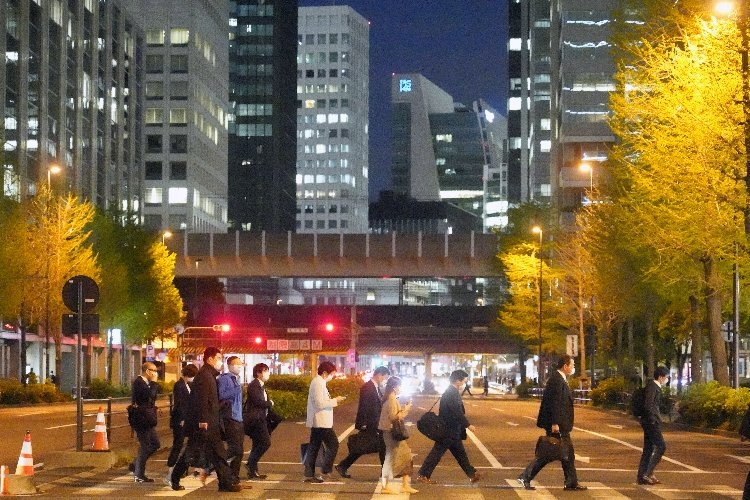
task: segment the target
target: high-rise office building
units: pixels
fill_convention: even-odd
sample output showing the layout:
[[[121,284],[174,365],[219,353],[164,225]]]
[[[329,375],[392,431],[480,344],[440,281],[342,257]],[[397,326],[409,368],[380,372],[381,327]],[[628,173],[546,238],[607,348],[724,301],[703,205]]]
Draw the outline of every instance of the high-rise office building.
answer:
[[[450,95],[420,74],[394,74],[392,78],[392,130],[393,146],[392,177],[394,192],[425,202],[440,201],[449,203],[477,217],[477,231],[506,224],[508,182],[505,149],[507,133],[505,119],[484,101],[476,101],[471,108],[455,102]]]
[[[0,68],[0,114],[5,119],[0,134],[3,195],[17,200],[36,194],[41,184],[49,182],[56,191],[71,191],[101,207],[137,215],[141,207],[141,142],[143,35],[131,17],[122,11],[123,3],[115,0],[79,0],[61,1],[6,0],[0,8],[0,25],[4,30],[0,40],[0,50],[6,57]],[[51,165],[61,166],[61,173],[48,177]]]
[[[145,0],[128,0],[122,4],[136,19],[144,31],[147,45],[144,58],[145,82],[144,136],[145,142],[143,218],[145,227],[196,232],[225,232],[227,227],[227,185],[228,27],[229,0],[167,0],[156,2]]]
[[[230,61],[229,180],[229,220],[232,228],[240,230],[277,232],[294,231],[297,207],[295,177],[296,173],[297,115],[296,101],[297,11],[297,0],[233,0],[231,4],[229,57]]]
[[[606,150],[615,139],[607,124],[609,92],[614,90],[614,65],[611,54],[610,30],[613,13],[621,3],[617,0],[511,0],[509,4],[509,62],[510,94],[508,106],[510,189],[512,202],[549,199],[556,205],[563,224],[571,224],[575,208],[588,201],[585,194],[600,177],[598,164],[606,159]],[[593,172],[580,169],[582,162],[587,162]]]
[[[550,169],[550,156],[553,135],[550,116],[552,59],[550,41],[550,0],[509,0],[508,62],[509,66],[508,132],[509,152],[508,166],[509,172],[509,201],[513,203],[549,200],[552,195],[552,184]]]
[[[607,122],[609,115],[609,93],[615,90],[614,74],[616,69],[611,53],[611,27],[614,14],[620,2],[616,0],[560,0],[553,2],[551,15],[552,65],[552,105],[551,124],[557,138],[552,144],[551,169],[556,201],[562,224],[571,227],[574,223],[573,212],[583,203],[588,203],[587,192],[601,180],[601,162],[607,159],[607,150],[614,141],[614,136]],[[581,166],[585,163],[588,170],[584,171]]]
[[[368,198],[369,22],[348,6],[304,7],[299,9],[298,31],[297,76],[298,113],[297,118],[297,232],[310,233],[366,233],[368,226]]]

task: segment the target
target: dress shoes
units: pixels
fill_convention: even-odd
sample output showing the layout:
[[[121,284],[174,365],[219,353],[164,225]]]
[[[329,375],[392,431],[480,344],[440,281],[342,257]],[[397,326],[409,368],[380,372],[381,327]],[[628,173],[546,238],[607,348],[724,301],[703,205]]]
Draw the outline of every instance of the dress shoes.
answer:
[[[470,482],[471,483],[475,483],[481,480],[482,476],[483,475],[477,472],[476,472],[469,478]]]
[[[176,491],[180,491],[185,490],[185,486],[181,485],[178,483],[171,483],[170,486],[172,490]]]
[[[238,483],[233,483],[235,484],[225,485],[220,485],[218,489],[219,492],[238,492],[242,491],[243,487]]]
[[[532,487],[530,480],[529,480],[524,477],[518,477],[517,480],[523,487],[526,490],[536,490],[536,489],[533,485]]]
[[[566,491],[583,491],[588,489],[587,487],[579,484],[577,484],[573,485],[565,486],[564,489]]]
[[[136,483],[153,483],[155,480],[146,476],[138,477],[140,476],[135,476],[134,481]]]
[[[637,484],[642,485],[654,485],[659,483],[653,481],[652,477],[646,476],[642,476],[637,479]]]
[[[260,474],[256,471],[248,471],[248,472],[247,476],[249,480],[264,480],[268,477],[267,476],[266,474]]]
[[[416,482],[423,484],[437,484],[437,481],[435,481],[426,476],[418,475],[416,479]]]
[[[348,470],[340,465],[337,465],[333,467],[339,475],[343,478],[348,478],[346,479],[353,477],[348,472]]]
[[[303,482],[307,483],[320,484],[325,482],[325,481],[322,476],[315,476],[311,477],[305,477]]]
[[[652,482],[652,484],[661,484],[661,481],[659,480],[652,474],[653,475],[648,476],[649,478]]]

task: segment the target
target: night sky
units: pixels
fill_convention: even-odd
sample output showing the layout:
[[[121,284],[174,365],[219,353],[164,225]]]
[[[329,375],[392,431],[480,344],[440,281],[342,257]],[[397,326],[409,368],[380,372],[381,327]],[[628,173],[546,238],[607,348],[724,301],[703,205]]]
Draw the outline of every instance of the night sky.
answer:
[[[390,78],[392,73],[419,72],[454,97],[454,101],[468,105],[478,98],[485,99],[491,106],[505,114],[508,90],[506,49],[508,0],[299,0],[299,7],[338,5],[349,6],[370,21],[370,199],[375,202],[381,190],[390,188]]]

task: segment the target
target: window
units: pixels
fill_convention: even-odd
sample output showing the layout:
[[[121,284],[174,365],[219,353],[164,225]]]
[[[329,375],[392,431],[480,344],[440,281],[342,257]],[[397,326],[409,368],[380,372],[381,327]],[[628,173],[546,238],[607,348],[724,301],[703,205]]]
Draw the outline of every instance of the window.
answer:
[[[338,42],[338,34],[329,34],[329,44],[337,44]]]
[[[316,228],[319,229],[325,229],[325,221],[323,220],[317,220],[316,223]]]
[[[163,145],[162,135],[147,135],[146,148],[146,153],[161,153],[163,148],[162,143]],[[161,172],[161,165],[160,167],[159,167]],[[161,173],[160,176],[161,179]]]
[[[187,153],[187,135],[170,135],[170,153]]]
[[[187,162],[170,162],[170,180],[187,180]]]
[[[184,100],[188,98],[188,81],[171,81],[170,84],[170,95],[171,99],[180,100]]]
[[[170,110],[170,125],[185,126],[187,125],[187,110],[184,108],[174,108]]]
[[[146,65],[145,63],[147,73],[159,73],[163,72],[164,60],[164,55],[147,55],[146,58]]]
[[[330,69],[329,72],[329,77],[334,78],[338,77],[338,70],[336,69]]]
[[[336,229],[337,227],[337,220],[329,220],[328,223],[328,228],[331,229]]]
[[[326,108],[326,100],[324,99],[318,99],[316,103],[317,108]]]
[[[146,30],[146,41],[147,45],[152,46],[163,46],[165,41],[165,30]]]
[[[331,138],[336,138],[338,135],[338,130],[336,129],[330,129],[329,132],[328,137]]]
[[[346,33],[342,33],[341,36],[341,44],[346,45],[350,45],[350,34]]]
[[[315,39],[315,35],[311,34],[307,34],[305,37],[305,44],[308,45],[314,45]]]
[[[188,192],[187,188],[183,187],[170,187],[168,190],[168,202],[170,205],[177,204],[186,204]]]
[[[317,39],[317,43],[320,45],[322,45],[326,44],[327,39],[327,35],[325,34],[318,34]]]
[[[148,161],[145,164],[145,180],[162,180],[162,162]]]
[[[188,71],[188,55],[170,55],[170,71],[173,73],[184,73]]]
[[[311,69],[307,69],[305,73],[306,78],[314,78],[315,76],[315,71]]]
[[[341,129],[341,137],[344,138],[349,138],[349,129],[343,128],[345,129]]]
[[[317,77],[320,78],[325,78],[326,76],[326,70],[324,69],[319,69],[317,73]]]
[[[147,206],[160,205],[162,204],[162,188],[146,188],[144,198],[145,196],[145,203]]]
[[[311,220],[306,220],[305,219],[304,224],[305,229],[312,229],[313,227],[313,221]]]
[[[146,92],[146,99],[162,99],[164,95],[164,86],[162,81],[148,81],[145,86]]]
[[[338,52],[330,52],[328,58],[329,56],[329,62],[334,63],[338,62]]]
[[[182,28],[172,28],[170,31],[170,43],[173,45],[187,45],[189,41],[189,30]]]

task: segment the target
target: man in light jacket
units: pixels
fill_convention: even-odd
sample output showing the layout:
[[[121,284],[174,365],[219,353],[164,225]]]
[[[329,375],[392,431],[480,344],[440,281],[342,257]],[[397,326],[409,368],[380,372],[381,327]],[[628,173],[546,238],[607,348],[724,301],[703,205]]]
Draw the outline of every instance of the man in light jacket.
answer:
[[[325,450],[321,470],[322,474],[330,474],[333,468],[333,463],[338,450],[338,439],[333,430],[333,409],[346,398],[340,395],[332,399],[325,384],[332,379],[336,369],[334,364],[328,361],[323,361],[319,366],[317,371],[318,375],[311,382],[308,395],[306,426],[310,428],[310,436],[309,445],[305,456],[304,465],[305,482],[312,483],[324,483],[323,476],[315,476],[315,464],[321,445],[325,444]]]

